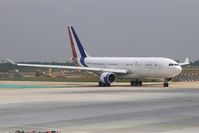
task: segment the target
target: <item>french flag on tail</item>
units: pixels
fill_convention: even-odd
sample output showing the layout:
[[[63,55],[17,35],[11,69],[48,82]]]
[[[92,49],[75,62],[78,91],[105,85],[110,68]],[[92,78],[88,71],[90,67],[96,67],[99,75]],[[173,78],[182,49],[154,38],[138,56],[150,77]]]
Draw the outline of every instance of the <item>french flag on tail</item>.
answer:
[[[85,60],[88,56],[89,58],[89,56],[84,49],[75,31],[73,27],[71,26],[72,27],[68,27],[68,29],[70,41],[72,52],[73,58],[71,59],[76,60],[77,60],[78,64],[81,66],[87,67],[86,62],[85,64]]]

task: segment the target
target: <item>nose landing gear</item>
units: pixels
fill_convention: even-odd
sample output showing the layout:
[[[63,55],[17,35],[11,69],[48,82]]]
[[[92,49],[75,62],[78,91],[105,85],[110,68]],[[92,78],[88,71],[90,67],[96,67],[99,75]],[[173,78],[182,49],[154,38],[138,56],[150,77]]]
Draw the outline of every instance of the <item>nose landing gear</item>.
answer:
[[[169,78],[165,79],[165,80],[163,84],[163,87],[169,87],[169,85],[168,81],[171,81],[172,79],[173,78]]]
[[[168,87],[169,85],[168,81],[167,84],[165,81],[163,84],[163,87]]]
[[[163,84],[163,87],[168,87],[169,85],[168,81],[166,79]]]

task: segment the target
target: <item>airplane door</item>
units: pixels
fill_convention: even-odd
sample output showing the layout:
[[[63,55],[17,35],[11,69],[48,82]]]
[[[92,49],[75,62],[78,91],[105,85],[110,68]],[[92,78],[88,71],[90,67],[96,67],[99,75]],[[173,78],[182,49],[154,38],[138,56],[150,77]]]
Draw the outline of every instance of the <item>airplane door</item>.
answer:
[[[142,71],[142,67],[141,62],[140,64],[137,60],[134,65],[135,69],[135,71],[139,71],[138,72]]]
[[[103,67],[106,68],[108,68],[108,64],[107,61],[104,61]]]

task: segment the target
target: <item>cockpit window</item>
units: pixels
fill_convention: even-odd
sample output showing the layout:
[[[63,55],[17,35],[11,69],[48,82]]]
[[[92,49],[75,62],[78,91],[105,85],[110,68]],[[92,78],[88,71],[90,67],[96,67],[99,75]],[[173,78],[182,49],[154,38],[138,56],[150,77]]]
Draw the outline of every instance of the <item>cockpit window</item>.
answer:
[[[176,64],[170,63],[169,66],[179,66],[179,64]]]

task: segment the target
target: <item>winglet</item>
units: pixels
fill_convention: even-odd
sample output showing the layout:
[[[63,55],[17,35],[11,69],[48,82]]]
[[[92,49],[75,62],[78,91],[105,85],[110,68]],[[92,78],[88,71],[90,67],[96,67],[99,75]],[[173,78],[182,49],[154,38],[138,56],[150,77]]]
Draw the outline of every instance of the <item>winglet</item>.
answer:
[[[8,62],[14,65],[17,65],[13,60],[9,59],[7,59]]]
[[[179,62],[180,66],[189,65],[190,64],[189,59],[188,57],[187,57],[184,62],[185,63],[180,63]]]

